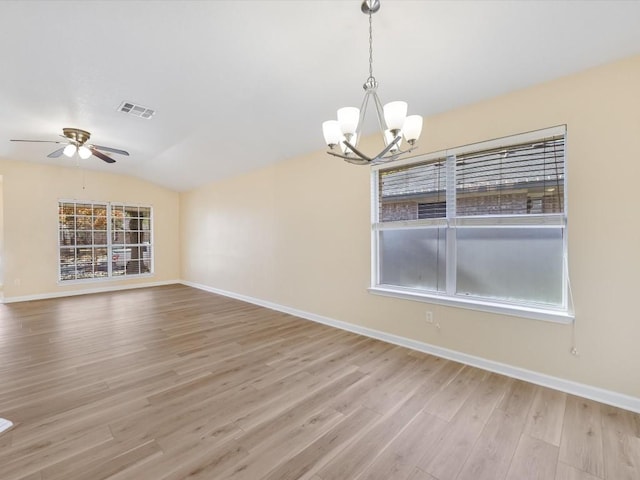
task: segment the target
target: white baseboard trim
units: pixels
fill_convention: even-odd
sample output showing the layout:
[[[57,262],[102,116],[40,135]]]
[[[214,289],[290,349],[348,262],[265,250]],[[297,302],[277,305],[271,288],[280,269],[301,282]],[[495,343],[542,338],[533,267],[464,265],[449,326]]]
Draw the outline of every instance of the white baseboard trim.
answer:
[[[161,286],[175,284],[181,284],[182,282],[178,280],[168,280],[170,281],[148,282],[135,284],[121,285],[110,285],[110,286],[78,290],[67,290],[65,291],[14,297],[6,297],[2,298],[0,303],[11,303],[38,300],[57,298],[80,295],[110,292],[142,288]]]
[[[271,302],[187,281],[180,281],[185,285],[285,313],[316,322],[414,350],[426,353],[507,376],[610,405],[634,412],[640,413],[640,398],[635,397],[544,374],[448,349],[413,340],[403,337],[329,318]]]

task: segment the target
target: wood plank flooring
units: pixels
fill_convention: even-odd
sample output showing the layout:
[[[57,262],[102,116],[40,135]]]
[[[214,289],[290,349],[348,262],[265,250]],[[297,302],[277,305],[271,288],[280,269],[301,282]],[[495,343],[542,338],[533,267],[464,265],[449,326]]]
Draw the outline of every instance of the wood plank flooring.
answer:
[[[181,480],[185,479],[284,480],[640,480],[640,415],[388,344],[184,286],[172,286],[0,305],[0,417],[11,419],[16,427],[0,435],[0,480]]]

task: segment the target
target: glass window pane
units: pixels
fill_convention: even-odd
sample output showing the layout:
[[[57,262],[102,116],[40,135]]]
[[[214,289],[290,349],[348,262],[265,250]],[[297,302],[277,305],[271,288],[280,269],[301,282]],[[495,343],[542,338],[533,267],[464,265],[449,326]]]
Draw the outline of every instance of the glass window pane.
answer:
[[[127,243],[132,244],[136,244],[140,243],[140,232],[138,231],[128,231],[126,234],[127,239]]]
[[[60,248],[60,280],[72,280],[76,278],[75,269],[75,260],[76,262],[75,249],[73,248]]]
[[[60,203],[59,206],[59,213],[62,215],[74,215],[75,213],[75,204],[73,203]]]
[[[128,262],[127,261],[126,270],[126,274],[129,275],[136,275],[141,273],[140,266],[140,262],[136,260],[132,260]]]
[[[125,206],[124,208],[126,218],[127,217],[138,217],[138,207],[134,206]]]
[[[554,306],[562,306],[562,287],[563,241],[561,228],[458,228],[456,232],[457,238],[457,294],[491,298],[523,303],[533,303]]]
[[[102,217],[106,218],[106,216],[107,210],[106,205],[94,205],[94,215],[98,217]]]
[[[75,231],[62,228],[61,228],[59,232],[60,245],[75,245]]]
[[[91,231],[78,231],[76,235],[76,241],[78,245],[92,245],[93,242],[92,233]]]
[[[112,216],[112,230],[115,231],[122,231],[124,230],[124,226],[123,221],[121,218],[113,218]]]
[[[76,256],[77,258],[76,262],[77,278],[92,278],[93,276],[94,265],[93,260],[93,249],[90,247],[86,248],[76,248]]]
[[[76,219],[76,228],[79,230],[89,230],[93,229],[93,224],[92,217],[90,216],[77,216]]]
[[[126,264],[131,258],[131,251],[129,248],[119,247],[113,247],[112,250],[112,261],[115,267],[120,267],[125,268]]]
[[[143,271],[143,273],[147,273],[151,272],[151,248],[153,248],[149,245],[148,245],[141,247],[143,263],[142,267]]]
[[[94,244],[97,245],[106,245],[107,243],[107,232],[105,231],[97,231],[99,232],[94,232]]]
[[[94,248],[94,275],[97,277],[103,277],[108,276],[108,250],[105,246],[104,248]]]
[[[116,276],[123,275],[125,271],[127,260],[127,253],[125,248],[119,247],[113,247],[112,250],[112,275]]]
[[[93,209],[91,204],[77,204],[76,207],[76,215],[83,216],[91,216],[93,212]]]
[[[382,230],[379,235],[380,245],[380,283],[383,284],[425,289],[435,291],[445,291],[446,287],[445,281],[446,271],[445,263],[446,255],[446,228],[421,228],[419,229],[389,230]]]
[[[93,219],[93,229],[96,230],[102,230],[106,231],[107,227],[106,221],[106,217],[98,216],[94,216]]]
[[[391,169],[379,172],[379,222],[415,220],[421,218],[444,218],[446,211],[446,196],[445,192],[446,166],[443,158],[441,161]]]
[[[135,231],[140,230],[139,226],[141,221],[137,218],[130,218],[126,220],[125,226],[125,230],[131,231]]]

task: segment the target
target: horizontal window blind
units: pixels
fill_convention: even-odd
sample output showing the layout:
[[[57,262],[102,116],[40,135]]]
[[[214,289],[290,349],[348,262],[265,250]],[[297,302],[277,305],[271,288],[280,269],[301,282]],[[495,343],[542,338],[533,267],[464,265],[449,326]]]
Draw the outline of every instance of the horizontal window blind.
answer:
[[[380,172],[379,191],[379,222],[385,222],[407,220],[416,220],[420,218],[444,218],[446,214],[446,162],[444,158],[439,161],[414,165]]]
[[[456,156],[456,212],[458,216],[479,215],[512,215],[562,213],[564,209],[563,201],[564,167],[564,136],[534,142]]]
[[[446,201],[434,201],[436,202],[424,203],[418,203],[418,219],[442,218],[446,218]]]

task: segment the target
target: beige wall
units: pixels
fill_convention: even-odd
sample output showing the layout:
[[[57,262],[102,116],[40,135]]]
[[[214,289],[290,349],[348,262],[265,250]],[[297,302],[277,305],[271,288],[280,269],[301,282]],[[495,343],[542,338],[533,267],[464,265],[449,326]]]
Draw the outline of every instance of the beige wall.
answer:
[[[0,160],[0,174],[3,180],[3,250],[2,254],[3,272],[3,292],[5,299],[60,294],[65,292],[117,287],[136,284],[179,280],[179,195],[175,192],[129,177],[83,170]],[[155,272],[153,276],[135,280],[90,282],[70,285],[58,285],[57,246],[57,203],[59,199],[125,202],[151,204],[154,209],[154,224]]]
[[[640,398],[640,317],[637,312],[640,263],[640,224],[636,210],[640,164],[640,57],[636,57],[426,119],[420,152],[423,153],[562,124],[568,125],[567,150],[570,272],[575,302],[578,357],[570,355],[572,326],[377,296],[367,293],[370,274],[370,193],[368,168],[349,165],[320,152],[285,161],[250,174],[217,183],[180,195],[182,279],[396,335],[542,373]],[[424,324],[425,310],[432,310],[442,327],[439,331]]]

